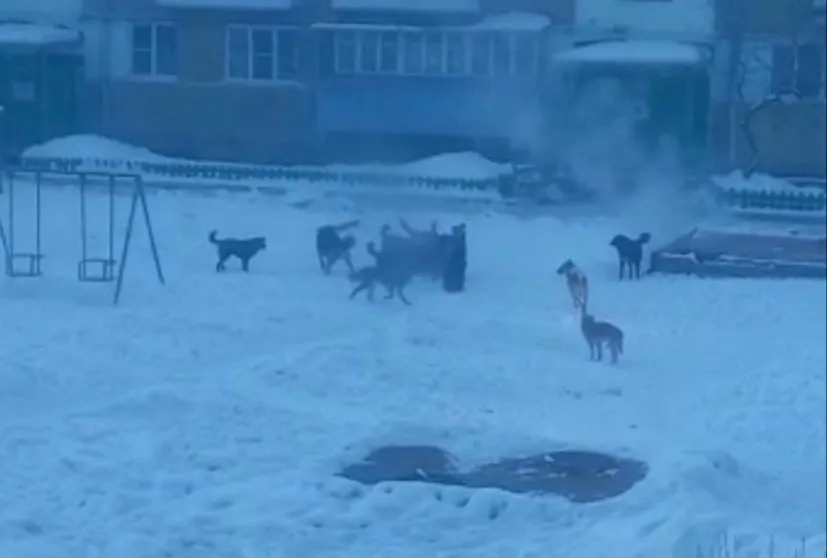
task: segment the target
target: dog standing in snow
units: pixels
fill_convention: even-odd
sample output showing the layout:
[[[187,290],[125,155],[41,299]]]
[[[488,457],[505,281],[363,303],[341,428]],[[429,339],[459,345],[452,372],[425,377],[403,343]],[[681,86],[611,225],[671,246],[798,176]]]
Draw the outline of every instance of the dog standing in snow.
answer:
[[[611,363],[616,364],[618,360],[618,356],[623,354],[624,336],[623,331],[618,327],[608,322],[598,321],[591,315],[587,313],[585,306],[581,310],[581,331],[589,347],[591,360],[602,361],[603,353],[603,345],[605,344],[609,350],[611,355]]]
[[[637,239],[633,239],[621,234],[615,236],[609,244],[616,249],[619,260],[619,277],[622,281],[624,277],[624,270],[628,268],[628,273],[629,279],[640,279],[640,268],[643,257],[643,245],[647,243],[652,239],[650,233],[641,233]]]
[[[588,301],[588,280],[584,272],[569,258],[557,270],[557,274],[566,276],[567,286],[575,309],[585,309]]]

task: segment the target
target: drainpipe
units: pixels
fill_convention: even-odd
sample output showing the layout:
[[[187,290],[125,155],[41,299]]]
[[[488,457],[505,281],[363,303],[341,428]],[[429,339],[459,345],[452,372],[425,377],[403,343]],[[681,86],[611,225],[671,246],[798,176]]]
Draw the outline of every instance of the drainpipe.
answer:
[[[738,83],[743,51],[743,32],[740,15],[743,10],[742,0],[726,0],[728,9],[727,17],[726,38],[729,43],[727,96],[728,110],[728,162],[730,167],[734,168],[738,165],[737,154],[737,147],[738,133],[740,129],[738,104],[743,100],[738,90],[741,85]]]
[[[104,13],[99,15],[103,33],[102,34],[99,41],[99,50],[101,90],[101,114],[102,122],[100,123],[105,135],[112,136],[109,126],[111,119],[111,85],[112,63],[112,29],[113,21],[111,16],[113,7],[112,0],[106,0],[104,4]]]

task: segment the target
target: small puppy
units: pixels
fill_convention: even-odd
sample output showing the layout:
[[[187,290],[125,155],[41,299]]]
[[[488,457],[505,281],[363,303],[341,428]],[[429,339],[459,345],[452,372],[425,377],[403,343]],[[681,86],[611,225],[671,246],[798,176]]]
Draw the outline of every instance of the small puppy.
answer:
[[[631,239],[624,235],[616,235],[609,244],[617,250],[619,261],[619,277],[622,281],[624,277],[624,269],[628,268],[629,279],[635,278],[640,279],[640,268],[643,257],[643,245],[649,242],[651,238],[650,233],[643,233],[636,239]]]
[[[557,270],[557,275],[565,275],[569,292],[575,309],[585,309],[588,301],[588,279],[584,272],[569,258]]]
[[[359,222],[357,219],[349,222],[336,225],[326,225],[318,228],[316,234],[316,252],[322,271],[326,274],[330,274],[333,266],[341,258],[348,267],[350,273],[354,273],[354,269],[350,255],[350,251],[355,245],[356,241],[352,236],[348,235],[342,236],[342,233],[354,227],[358,226]]]
[[[238,257],[241,261],[243,271],[248,272],[250,260],[260,251],[266,248],[266,238],[262,237],[256,237],[244,239],[227,238],[223,239],[217,239],[217,231],[213,231],[208,235],[209,242],[217,246],[218,261],[216,265],[216,272],[221,272],[225,270],[225,262],[232,256]]]
[[[591,360],[602,361],[603,353],[603,344],[605,343],[610,351],[611,355],[611,363],[616,364],[618,360],[618,355],[623,354],[623,347],[624,335],[621,329],[611,323],[600,321],[596,321],[594,317],[587,313],[584,306],[581,315],[581,331],[589,347]]]

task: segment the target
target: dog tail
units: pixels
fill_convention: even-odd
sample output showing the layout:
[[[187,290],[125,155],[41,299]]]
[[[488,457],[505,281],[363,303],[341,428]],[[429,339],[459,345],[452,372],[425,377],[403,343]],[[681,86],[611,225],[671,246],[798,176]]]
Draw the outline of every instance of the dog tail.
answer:
[[[217,231],[213,230],[214,231],[211,231],[208,237],[209,242],[215,244],[219,243],[218,242],[217,235]]]
[[[617,343],[618,353],[622,355],[624,351],[624,336],[621,334],[618,339]]]

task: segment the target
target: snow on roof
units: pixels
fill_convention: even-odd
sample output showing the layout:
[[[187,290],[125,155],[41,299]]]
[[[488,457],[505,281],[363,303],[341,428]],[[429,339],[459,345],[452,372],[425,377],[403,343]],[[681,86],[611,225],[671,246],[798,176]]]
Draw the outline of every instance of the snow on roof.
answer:
[[[74,23],[83,12],[84,0],[0,0],[0,20],[35,21],[39,23]]]
[[[343,10],[355,10],[366,11],[370,10],[383,11],[428,12],[480,12],[479,0],[331,0],[331,5],[334,9]]]
[[[81,34],[79,30],[47,25],[27,24],[6,24],[0,23],[0,44],[31,45],[44,45],[62,43],[69,43],[81,40]]]
[[[155,0],[156,4],[163,7],[174,8],[226,9],[247,10],[286,10],[295,7],[295,0]]]
[[[578,47],[558,53],[555,57],[555,62],[578,64],[596,63],[633,64],[694,65],[701,63],[704,59],[703,53],[697,46],[685,43],[665,41],[609,41]]]
[[[505,31],[540,31],[551,24],[551,20],[545,15],[517,12],[487,17],[476,23],[462,26],[439,26],[440,30]],[[319,23],[311,25],[313,28],[324,29],[337,29],[375,31],[418,31],[422,28],[408,25],[369,24],[359,23]]]

